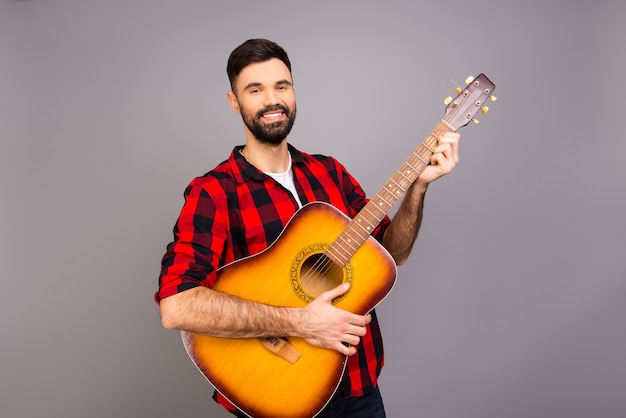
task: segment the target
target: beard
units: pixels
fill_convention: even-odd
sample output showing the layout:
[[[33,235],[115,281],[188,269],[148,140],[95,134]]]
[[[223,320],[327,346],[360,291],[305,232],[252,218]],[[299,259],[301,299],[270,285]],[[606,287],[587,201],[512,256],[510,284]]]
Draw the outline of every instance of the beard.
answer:
[[[259,142],[270,145],[278,145],[287,137],[291,130],[295,121],[296,115],[296,110],[295,106],[292,110],[282,105],[277,105],[264,108],[257,112],[253,115],[245,111],[240,112],[244,123],[249,130]],[[263,114],[277,110],[282,110],[286,116],[284,120],[268,123],[262,121]]]

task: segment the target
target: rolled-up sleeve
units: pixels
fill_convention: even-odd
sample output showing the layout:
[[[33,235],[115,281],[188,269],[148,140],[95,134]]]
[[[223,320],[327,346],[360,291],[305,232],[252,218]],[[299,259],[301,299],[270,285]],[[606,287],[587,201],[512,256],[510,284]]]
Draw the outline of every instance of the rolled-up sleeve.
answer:
[[[174,240],[168,244],[166,251],[162,259],[158,290],[154,296],[157,302],[171,295],[199,286],[212,287],[216,279],[216,274],[227,237],[226,228],[223,217],[213,195],[209,193],[203,184],[196,180],[191,182],[185,191],[185,201],[174,229]]]

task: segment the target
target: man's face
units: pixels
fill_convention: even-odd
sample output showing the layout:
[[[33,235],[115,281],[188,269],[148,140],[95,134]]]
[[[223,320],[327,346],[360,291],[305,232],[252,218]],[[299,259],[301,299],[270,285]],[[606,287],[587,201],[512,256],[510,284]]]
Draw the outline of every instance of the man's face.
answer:
[[[291,74],[286,65],[278,59],[271,59],[265,62],[250,64],[241,71],[235,83],[234,92],[229,93],[229,101],[235,112],[240,113],[247,129],[247,134],[250,134],[260,142],[273,145],[281,143],[290,132],[296,117],[296,106]]]

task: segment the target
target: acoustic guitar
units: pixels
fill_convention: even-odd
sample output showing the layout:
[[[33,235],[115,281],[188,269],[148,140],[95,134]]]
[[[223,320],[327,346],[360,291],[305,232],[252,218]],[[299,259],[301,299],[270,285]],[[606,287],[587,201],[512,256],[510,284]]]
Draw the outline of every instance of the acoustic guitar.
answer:
[[[305,306],[321,293],[345,282],[351,285],[348,292],[332,302],[336,307],[362,315],[368,313],[388,295],[396,281],[396,265],[389,253],[370,235],[427,165],[441,135],[467,125],[479,111],[486,111],[485,103],[492,95],[495,85],[481,73],[463,89],[457,88],[458,95],[453,99],[448,99],[444,117],[353,220],[329,204],[318,202],[306,204],[293,216],[277,240],[261,253],[229,264],[219,269],[215,290],[269,305],[296,307]],[[324,408],[340,383],[348,358],[334,350],[316,347],[299,338],[283,337],[242,339],[220,338],[182,331],[182,338],[187,353],[201,372],[218,391],[250,417],[312,417]]]

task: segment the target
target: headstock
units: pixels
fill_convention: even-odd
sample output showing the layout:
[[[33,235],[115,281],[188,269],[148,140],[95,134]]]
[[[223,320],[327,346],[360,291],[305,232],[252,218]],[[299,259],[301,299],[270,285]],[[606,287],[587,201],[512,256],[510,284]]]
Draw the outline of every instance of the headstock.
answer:
[[[485,115],[489,109],[485,104],[487,100],[495,101],[496,97],[491,94],[495,89],[495,85],[482,73],[475,78],[470,77],[466,80],[467,86],[463,89],[457,88],[458,95],[453,99],[448,97],[445,102],[447,106],[443,120],[451,127],[456,130],[468,124],[473,121],[478,122],[474,117],[480,110]]]

